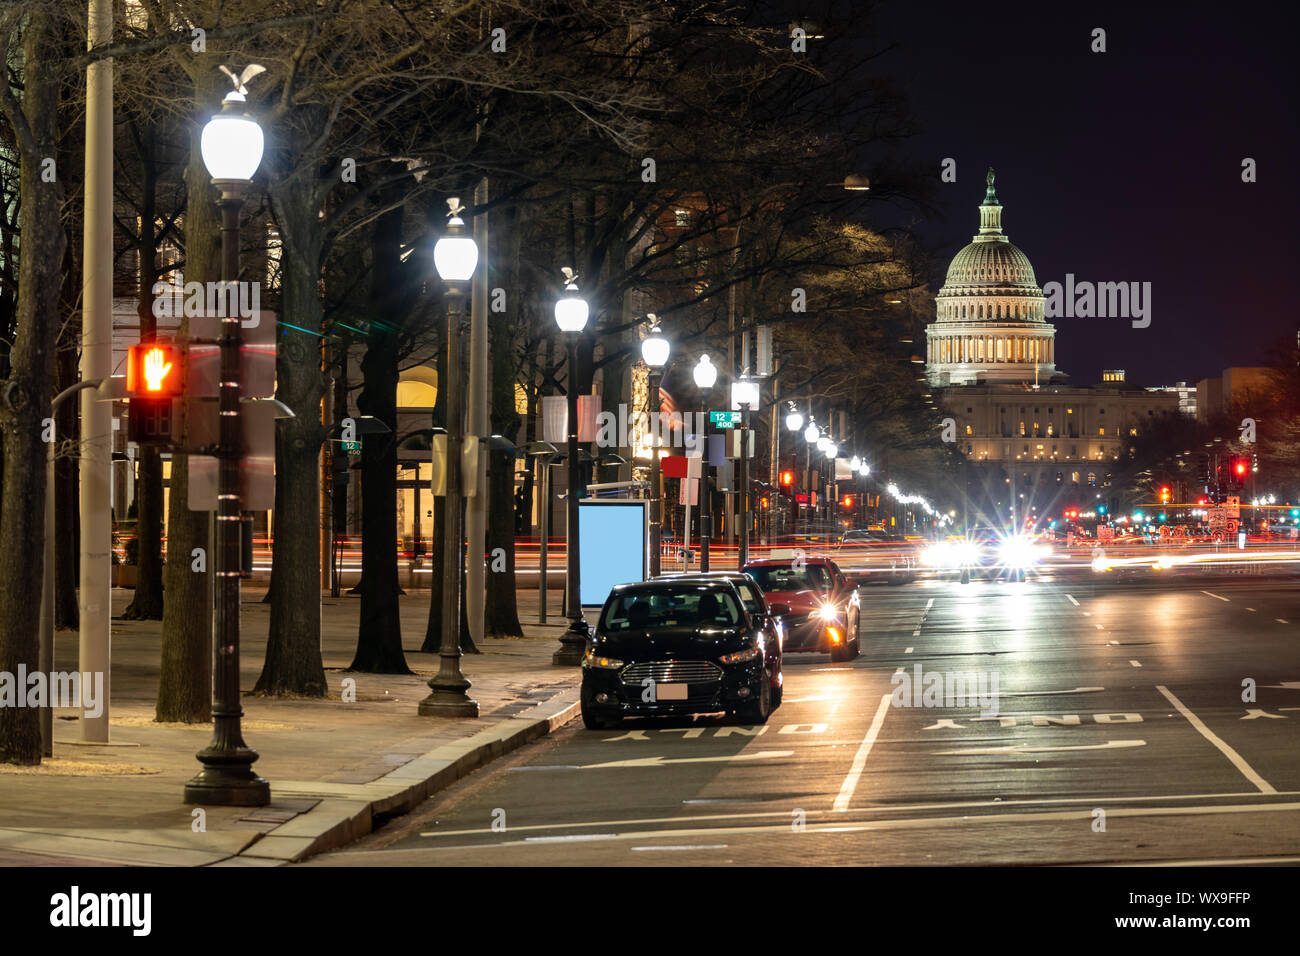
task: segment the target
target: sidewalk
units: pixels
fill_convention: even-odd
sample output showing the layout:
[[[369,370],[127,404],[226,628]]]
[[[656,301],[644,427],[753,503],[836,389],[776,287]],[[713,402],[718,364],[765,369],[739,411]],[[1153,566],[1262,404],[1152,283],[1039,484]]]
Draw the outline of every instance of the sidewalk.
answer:
[[[416,709],[440,663],[437,655],[418,653],[427,624],[429,591],[415,590],[400,598],[404,648],[412,676],[343,674],[354,654],[360,598],[323,598],[323,658],[331,695],[321,701],[248,696],[263,666],[269,615],[261,587],[243,591],[241,655],[245,741],[261,755],[253,769],[271,783],[271,805],[260,808],[205,807],[201,829],[192,807],[182,802],[183,785],[201,768],[194,754],[209,742],[212,725],[154,724],[161,623],[118,620],[133,592],[113,590],[111,721],[109,745],[81,744],[77,710],[57,708],[54,723],[54,755],[37,768],[0,767],[0,865],[276,865],[333,848],[370,832],[373,820],[403,812],[483,763],[552,730],[577,714],[578,668],[554,667],[550,661],[564,627],[558,592],[551,592],[549,624],[536,625],[537,592],[519,592],[525,638],[482,641],[479,655],[464,655],[461,663],[481,712],[478,720],[420,717]],[[55,670],[77,669],[77,634],[68,630],[56,636]],[[342,701],[342,681],[355,678],[356,702]]]

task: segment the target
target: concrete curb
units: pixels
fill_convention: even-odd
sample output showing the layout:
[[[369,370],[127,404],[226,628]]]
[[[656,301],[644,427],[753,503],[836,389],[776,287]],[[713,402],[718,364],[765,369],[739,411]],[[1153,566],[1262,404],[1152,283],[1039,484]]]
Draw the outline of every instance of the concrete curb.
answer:
[[[313,855],[343,846],[373,832],[376,821],[407,813],[428,798],[487,763],[556,730],[579,714],[578,688],[574,687],[542,702],[532,711],[507,717],[465,739],[439,746],[381,777],[364,784],[345,784],[304,781],[280,781],[273,785],[272,798],[305,797],[320,799],[314,808],[267,832],[264,836],[221,864],[227,866],[268,866],[302,861]],[[534,716],[538,710],[548,711],[544,716]]]

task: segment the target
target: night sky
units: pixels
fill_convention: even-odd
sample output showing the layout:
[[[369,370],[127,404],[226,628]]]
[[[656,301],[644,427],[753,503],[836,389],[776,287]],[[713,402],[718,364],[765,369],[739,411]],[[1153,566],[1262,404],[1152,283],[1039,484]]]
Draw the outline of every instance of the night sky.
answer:
[[[943,217],[916,225],[926,241],[937,246],[944,264],[976,234],[987,166],[995,167],[1005,234],[1030,257],[1040,286],[1073,272],[1078,280],[1152,282],[1152,325],[1138,330],[1121,318],[1056,318],[1058,364],[1074,384],[1095,384],[1104,368],[1125,368],[1130,382],[1164,385],[1216,375],[1228,365],[1266,364],[1280,356],[1279,341],[1294,341],[1300,314],[1296,309],[1300,162],[1294,96],[1298,67],[1291,18],[1255,4],[1000,3],[931,3],[889,2],[880,11],[881,36],[897,43],[886,70],[908,93],[922,131],[904,151],[934,164],[936,180],[942,157],[956,158],[958,181],[938,187]],[[1093,27],[1106,28],[1107,53],[1089,52]],[[1257,183],[1241,182],[1242,158],[1257,160]]]

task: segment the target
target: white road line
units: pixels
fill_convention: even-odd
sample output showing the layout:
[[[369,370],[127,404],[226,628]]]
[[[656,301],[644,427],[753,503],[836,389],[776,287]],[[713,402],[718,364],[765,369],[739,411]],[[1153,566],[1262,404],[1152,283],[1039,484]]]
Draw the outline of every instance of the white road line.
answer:
[[[1091,616],[1091,613],[1089,612],[1080,612],[1084,615],[1082,616]]]
[[[1244,609],[1250,612],[1253,612],[1257,609],[1248,607]]]
[[[799,838],[820,832],[840,834],[844,833],[952,827],[965,829],[975,824],[1051,823],[1070,820],[1087,821],[1094,815],[1090,808],[1075,810],[1011,812],[867,821],[849,825],[809,824],[803,832],[796,834],[787,822],[739,826],[693,827],[598,835],[597,839],[638,840],[661,838],[688,838],[732,836],[748,833],[793,834]],[[1107,811],[1109,817],[1195,816],[1240,813],[1293,813],[1300,809],[1300,802],[1284,803],[1198,806],[1186,807],[1116,807]],[[519,840],[474,845],[436,846],[425,845],[417,848],[385,849],[382,853],[445,851],[482,851],[547,842],[548,838],[526,838]]]
[[[934,603],[934,599],[930,598],[927,602],[925,610],[928,612],[932,607]]]
[[[1101,803],[1131,803],[1263,797],[1257,791],[1241,792],[1068,797],[965,801],[912,804],[895,804],[861,807],[848,812],[855,815],[895,812],[902,813],[935,810],[961,811],[982,808],[1006,809],[1011,807],[1054,806],[1081,804],[1091,807]],[[713,821],[774,819],[791,820],[791,811],[782,810],[733,813],[585,821],[510,826],[511,832],[598,827],[617,827],[652,824],[682,824]],[[426,838],[460,837],[498,832],[489,827],[437,831],[421,831],[418,836]],[[833,811],[812,809],[808,811],[809,819],[827,817]],[[1282,791],[1278,796],[1298,797],[1300,791]],[[399,849],[385,852],[404,852]],[[845,818],[834,816],[837,821]]]
[[[1234,766],[1253,784],[1263,793],[1273,794],[1278,791],[1266,781],[1234,750],[1213,732],[1172,693],[1163,685],[1157,685],[1157,690],[1210,742],[1225,755]]]
[[[703,850],[727,848],[728,844],[701,844],[699,845],[663,845],[635,846],[630,848],[631,851],[680,851]]]
[[[1097,630],[1104,630],[1104,626],[1100,624],[1096,624],[1094,625]]]
[[[834,802],[832,809],[836,811],[843,811],[847,810],[866,763],[867,758],[878,734],[890,705],[892,695],[886,694],[881,697],[880,703],[869,729],[856,754],[850,770],[843,783],[839,793]]]
[[[920,635],[920,629],[915,629],[912,634],[912,636],[916,637]]]
[[[1064,751],[1092,750],[1139,747],[1147,745],[1145,740],[1111,740],[1103,744],[1081,745],[1068,745],[1041,747],[1028,747],[1021,745],[1010,745],[995,747],[970,748],[932,752],[933,755],[985,755],[1008,754],[1031,754]]]
[[[1071,595],[1067,593],[1065,596],[1068,598],[1075,607],[1081,607],[1080,603]]]
[[[914,648],[910,646],[905,649],[904,653],[909,654],[913,652]]]
[[[1278,618],[1279,619],[1275,619],[1277,623],[1283,624],[1287,624],[1288,622],[1287,620]]]
[[[1131,666],[1138,668],[1143,666],[1139,661],[1135,660],[1130,660],[1129,662]]]
[[[1208,595],[1213,598],[1226,602],[1230,602],[1230,599],[1213,593],[1203,589],[1201,593]]]

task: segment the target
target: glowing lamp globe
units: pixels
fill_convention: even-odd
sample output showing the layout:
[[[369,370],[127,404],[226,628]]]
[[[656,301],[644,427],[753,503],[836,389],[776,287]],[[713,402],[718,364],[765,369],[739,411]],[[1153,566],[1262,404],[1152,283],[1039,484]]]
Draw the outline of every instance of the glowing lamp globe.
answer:
[[[263,131],[256,121],[242,111],[241,105],[246,101],[240,92],[232,91],[224,98],[222,111],[211,118],[202,130],[200,148],[205,167],[212,178],[218,181],[250,181],[259,167],[264,147]]]
[[[817,442],[820,435],[819,431],[814,423],[810,422],[807,428],[804,432],[804,438],[809,444],[813,444]]]
[[[643,358],[646,364],[654,368],[660,368],[665,365],[669,357],[670,345],[667,339],[662,336],[660,328],[655,326],[648,337],[643,340],[641,344]]]
[[[571,282],[565,286],[566,295],[557,300],[554,311],[557,324],[562,332],[581,332],[587,323],[589,311],[588,303],[578,294],[577,285]]]
[[[712,363],[708,354],[703,354],[693,371],[694,382],[701,389],[710,389],[716,381],[717,375],[717,369]]]
[[[803,416],[796,410],[792,410],[786,415],[785,422],[787,429],[791,432],[798,432],[802,426],[803,422]]]
[[[478,251],[475,241],[463,232],[465,224],[459,214],[453,213],[449,219],[447,232],[436,242],[434,249],[434,259],[435,267],[441,279],[446,282],[466,282],[472,278],[478,259]],[[459,208],[459,199],[449,200],[453,209]]]
[[[862,463],[861,458],[855,454],[850,460],[850,468],[855,471],[859,469]]]

